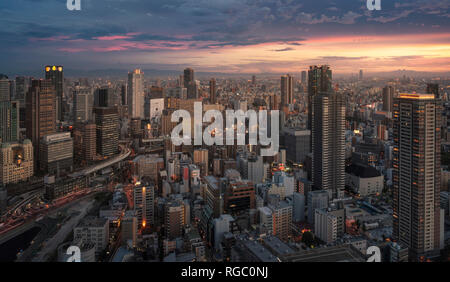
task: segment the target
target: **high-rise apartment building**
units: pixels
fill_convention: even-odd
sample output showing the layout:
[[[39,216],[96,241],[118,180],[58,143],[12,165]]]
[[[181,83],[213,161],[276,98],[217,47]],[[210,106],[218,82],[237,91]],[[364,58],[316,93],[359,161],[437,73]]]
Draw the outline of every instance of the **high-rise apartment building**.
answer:
[[[282,108],[287,105],[293,104],[294,96],[294,81],[292,76],[288,74],[286,75],[281,76],[281,106]]]
[[[209,85],[210,87],[210,100],[211,104],[215,104],[217,102],[216,99],[216,91],[217,93],[216,85],[216,81],[213,77],[210,81]]]
[[[393,107],[394,91],[394,87],[392,86],[387,86],[383,88],[383,111],[388,112],[393,112]]]
[[[165,219],[164,217],[166,237],[171,239],[180,238],[183,234],[183,228],[185,225],[185,206],[183,201],[176,200],[172,200],[166,204],[165,209]]]
[[[129,116],[132,118],[137,118],[144,119],[144,73],[139,69],[135,69],[134,71],[129,73],[128,76],[127,103],[129,111]]]
[[[313,109],[312,105],[314,96],[322,92],[328,92],[332,90],[332,72],[328,65],[324,65],[322,66],[310,66],[308,73],[308,125],[307,129],[312,130],[312,115]]]
[[[106,108],[103,107],[99,108],[95,108],[95,121],[96,125],[97,153],[105,157],[114,155],[118,153],[119,128],[119,124],[117,108]]]
[[[292,233],[292,216],[293,206],[284,201],[281,201],[277,206],[268,205],[272,212],[272,221],[273,235],[284,241],[288,241]]]
[[[148,183],[143,183],[139,182],[135,184],[133,196],[134,202],[134,207],[138,221],[138,225],[143,228],[149,227],[149,226],[153,225],[155,221],[154,217],[155,215],[154,211],[155,199],[155,188],[154,184]]]
[[[333,199],[341,197],[345,186],[345,105],[344,100],[341,94],[330,92],[323,92],[318,94],[314,95],[313,103],[312,146],[313,155],[312,162],[312,178],[313,184],[316,190],[327,190]]]
[[[63,100],[64,94],[64,81],[63,66],[46,66],[45,69],[45,77],[47,80],[51,80],[53,86],[55,90],[56,110],[56,119],[59,120],[63,120],[64,118]]]
[[[434,94],[400,94],[399,98],[394,98],[394,135],[393,180],[394,201],[393,208],[393,234],[394,240],[403,247],[409,248],[410,260],[420,260],[424,257],[439,255],[440,239],[440,207],[441,161],[440,131],[441,119],[441,101],[435,98]]]

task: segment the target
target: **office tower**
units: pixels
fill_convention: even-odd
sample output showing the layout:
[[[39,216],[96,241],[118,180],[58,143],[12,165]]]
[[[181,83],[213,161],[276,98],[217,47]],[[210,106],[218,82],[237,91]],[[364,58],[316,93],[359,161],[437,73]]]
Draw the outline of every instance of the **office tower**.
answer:
[[[252,77],[252,84],[255,85],[256,85],[257,81],[256,83],[256,77],[254,74]]]
[[[318,209],[328,208],[329,197],[328,192],[324,190],[317,190],[315,191],[310,191],[307,195],[308,222],[312,224],[314,223],[315,217],[315,210]]]
[[[129,116],[132,118],[137,118],[144,119],[144,73],[139,69],[135,69],[134,71],[129,73],[128,76],[127,102],[129,111]]]
[[[363,70],[360,70],[359,73],[359,80],[363,80]]]
[[[221,248],[221,244],[224,239],[224,234],[230,232],[232,229],[232,223],[234,222],[234,218],[231,215],[227,214],[223,214],[218,218],[214,219],[213,223],[214,237],[213,243],[215,250],[220,250]]]
[[[25,128],[26,110],[26,94],[28,90],[30,83],[30,79],[26,77],[20,76],[22,77],[16,77],[16,91],[14,99],[15,100],[19,102],[19,109],[20,107],[19,116],[19,128]]]
[[[211,176],[207,176],[204,178],[204,182],[206,185],[204,195],[206,206],[211,211],[213,218],[218,218],[222,213],[223,215],[223,200],[221,191],[218,180],[215,177]]]
[[[98,256],[107,246],[109,242],[109,220],[105,218],[93,217],[94,216],[89,216],[82,219],[78,225],[74,228],[73,233],[74,241],[79,242],[82,244],[86,244],[91,243],[95,245],[95,252]]]
[[[23,107],[25,107],[25,103],[26,99],[25,99],[29,84],[29,79],[26,79],[28,78],[21,76],[19,76],[15,78],[16,90],[14,97],[14,100],[16,100],[20,102],[20,106]]]
[[[305,219],[305,195],[297,192],[294,192],[293,195],[293,221],[296,222],[303,222]]]
[[[119,128],[119,124],[117,108],[94,108],[95,115],[97,147],[97,153],[104,157],[114,155],[118,153]]]
[[[216,91],[217,93],[216,85],[216,81],[213,77],[210,81],[209,85],[210,87],[210,100],[211,104],[215,104],[216,102]]]
[[[166,238],[173,239],[181,237],[183,234],[183,228],[186,224],[185,219],[185,207],[183,201],[175,200],[166,203],[165,209],[164,222],[165,232]]]
[[[154,184],[150,183],[146,183],[136,182],[133,193],[134,207],[138,221],[138,225],[144,228],[154,225],[154,216],[155,192],[155,188]]]
[[[336,216],[327,212],[327,210],[323,209],[315,209],[315,213],[314,234],[321,240],[329,244],[333,243],[337,240],[338,230],[338,221]]]
[[[434,94],[400,94],[399,98],[394,98],[394,144],[393,167],[393,190],[394,194],[393,215],[393,239],[403,247],[409,248],[410,260],[419,260],[424,257],[439,255],[440,233],[440,201],[441,167],[440,127],[441,123],[441,100],[435,99]]]
[[[53,86],[55,90],[56,110],[56,119],[60,121],[64,119],[63,100],[64,83],[63,66],[46,66],[45,69],[45,76],[46,80],[51,80]]]
[[[194,70],[190,68],[186,68],[184,71],[184,86],[187,90],[187,98],[190,99],[196,99],[197,97],[197,85],[194,79]]]
[[[73,115],[75,123],[80,122],[84,122],[89,121],[93,119],[93,114],[94,96],[92,93],[91,89],[87,88],[79,88],[73,91]]]
[[[54,174],[58,175],[62,171],[71,171],[73,166],[73,140],[69,131],[64,133],[58,133],[44,136],[42,139],[39,150],[40,156],[39,158],[40,162],[40,170],[45,173]]]
[[[232,180],[226,188],[224,199],[224,212],[233,215],[242,213],[255,208],[255,188],[253,183],[249,181],[243,180]]]
[[[325,92],[314,95],[313,103],[312,148],[313,153],[312,164],[312,179],[315,190],[326,190],[330,193],[330,197],[333,199],[341,197],[344,190],[345,182],[345,105],[342,95],[335,93]]]
[[[313,97],[321,92],[328,92],[332,90],[332,72],[327,64],[322,66],[310,66],[308,73],[308,125],[307,129],[312,130],[312,115],[313,109],[312,105],[313,101]]]
[[[306,71],[302,71],[301,74],[301,82],[302,84],[306,84],[307,82],[307,73]]]
[[[393,107],[394,91],[394,87],[392,86],[387,86],[383,88],[383,111],[388,112],[393,112]]]
[[[31,139],[34,149],[34,157],[36,168],[38,168],[39,157],[39,146],[41,138],[56,132],[56,99],[54,86],[50,80],[32,80],[31,86],[28,91],[26,98],[26,132],[27,138]]]
[[[0,74],[0,102],[5,101],[10,101],[11,99],[11,83],[7,76],[2,74]]]
[[[121,221],[121,239],[122,243],[127,243],[128,241],[132,241],[131,242],[132,247],[136,247],[137,241],[138,224],[138,220],[136,216],[134,211],[130,210],[132,211],[126,211],[124,216]]]
[[[26,139],[21,143],[16,142],[12,143],[4,143],[0,144],[0,184],[16,183],[21,181],[25,181],[29,179],[33,175],[34,171],[33,158],[33,146],[30,140]]]
[[[292,128],[286,128],[282,131],[284,131],[284,147],[286,148],[286,152],[287,160],[291,161],[295,163],[303,163],[309,153],[310,148],[311,130],[304,130]]]
[[[19,118],[20,114],[19,103],[16,101],[0,101],[0,143],[5,142],[14,142],[18,141],[19,135]]]
[[[112,107],[116,106],[114,94],[112,89],[108,87],[102,87],[97,89],[96,89],[94,93],[94,107]]]
[[[96,123],[84,122],[86,123],[76,123],[74,129],[73,133],[74,139],[74,158],[81,162],[91,162],[95,160],[96,156]]]
[[[428,85],[427,83],[427,88],[426,90],[427,94],[434,94],[436,99],[439,99],[440,97],[439,88],[439,84],[429,83]]]
[[[286,75],[281,76],[281,107],[283,107],[287,105],[293,104],[294,94],[294,84],[293,77],[288,74]]]
[[[121,88],[121,92],[120,90],[121,98],[121,105],[127,105],[127,89],[126,85],[123,85],[122,83]]]

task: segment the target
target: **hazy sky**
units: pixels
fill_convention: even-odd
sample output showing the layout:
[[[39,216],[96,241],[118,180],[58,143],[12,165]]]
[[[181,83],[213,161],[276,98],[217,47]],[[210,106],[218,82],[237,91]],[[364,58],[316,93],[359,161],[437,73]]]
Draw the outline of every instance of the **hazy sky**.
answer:
[[[39,70],[44,64],[60,64],[72,69],[130,69],[134,67],[149,69],[180,70],[189,65],[198,71],[241,72],[249,73],[270,72],[297,72],[311,64],[329,63],[335,71],[342,73],[356,73],[360,68],[368,72],[374,72],[404,69],[423,71],[450,71],[450,0],[381,0],[382,11],[368,11],[365,0],[131,0],[81,0],[82,11],[70,11],[66,9],[66,0],[0,0],[0,73],[16,73]]]

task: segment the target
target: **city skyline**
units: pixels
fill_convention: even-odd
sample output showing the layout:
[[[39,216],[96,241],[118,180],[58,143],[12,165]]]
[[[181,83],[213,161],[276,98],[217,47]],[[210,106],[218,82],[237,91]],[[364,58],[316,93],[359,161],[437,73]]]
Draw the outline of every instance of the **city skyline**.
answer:
[[[335,72],[344,74],[357,73],[361,68],[367,74],[401,69],[440,72],[447,71],[450,63],[450,31],[447,25],[450,1],[383,1],[382,11],[368,11],[365,0],[347,1],[343,3],[322,0],[312,3],[292,1],[168,1],[123,1],[111,0],[104,2],[82,1],[82,11],[67,11],[64,1],[39,1],[20,0],[0,4],[0,10],[4,16],[0,19],[0,23],[8,28],[1,32],[3,41],[0,58],[9,72],[33,71],[47,63],[64,65],[80,71],[99,67],[109,69],[136,69],[179,70],[188,65],[200,72],[247,73],[286,73],[305,69],[310,65],[327,63],[334,66]]]

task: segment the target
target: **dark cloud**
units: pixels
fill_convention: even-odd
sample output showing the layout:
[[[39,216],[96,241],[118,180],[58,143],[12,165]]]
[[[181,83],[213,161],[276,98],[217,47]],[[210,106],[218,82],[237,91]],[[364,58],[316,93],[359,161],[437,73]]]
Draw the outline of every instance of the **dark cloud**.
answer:
[[[0,60],[5,66],[16,64],[18,50],[25,52],[29,50],[39,54],[40,49],[55,52],[59,50],[82,49],[80,41],[88,45],[102,37],[111,36],[128,37],[123,39],[129,43],[127,50],[140,50],[129,46],[158,45],[161,49],[181,47],[196,49],[211,49],[232,46],[247,46],[275,42],[289,46],[300,46],[305,39],[313,37],[348,35],[411,34],[431,32],[448,32],[450,28],[448,21],[450,10],[450,0],[414,0],[408,1],[398,0],[382,1],[382,11],[367,11],[366,0],[339,1],[325,0],[153,0],[82,0],[82,11],[67,11],[66,0],[8,0],[0,2],[0,25],[2,26],[0,48]],[[273,51],[291,51],[291,47]]]

